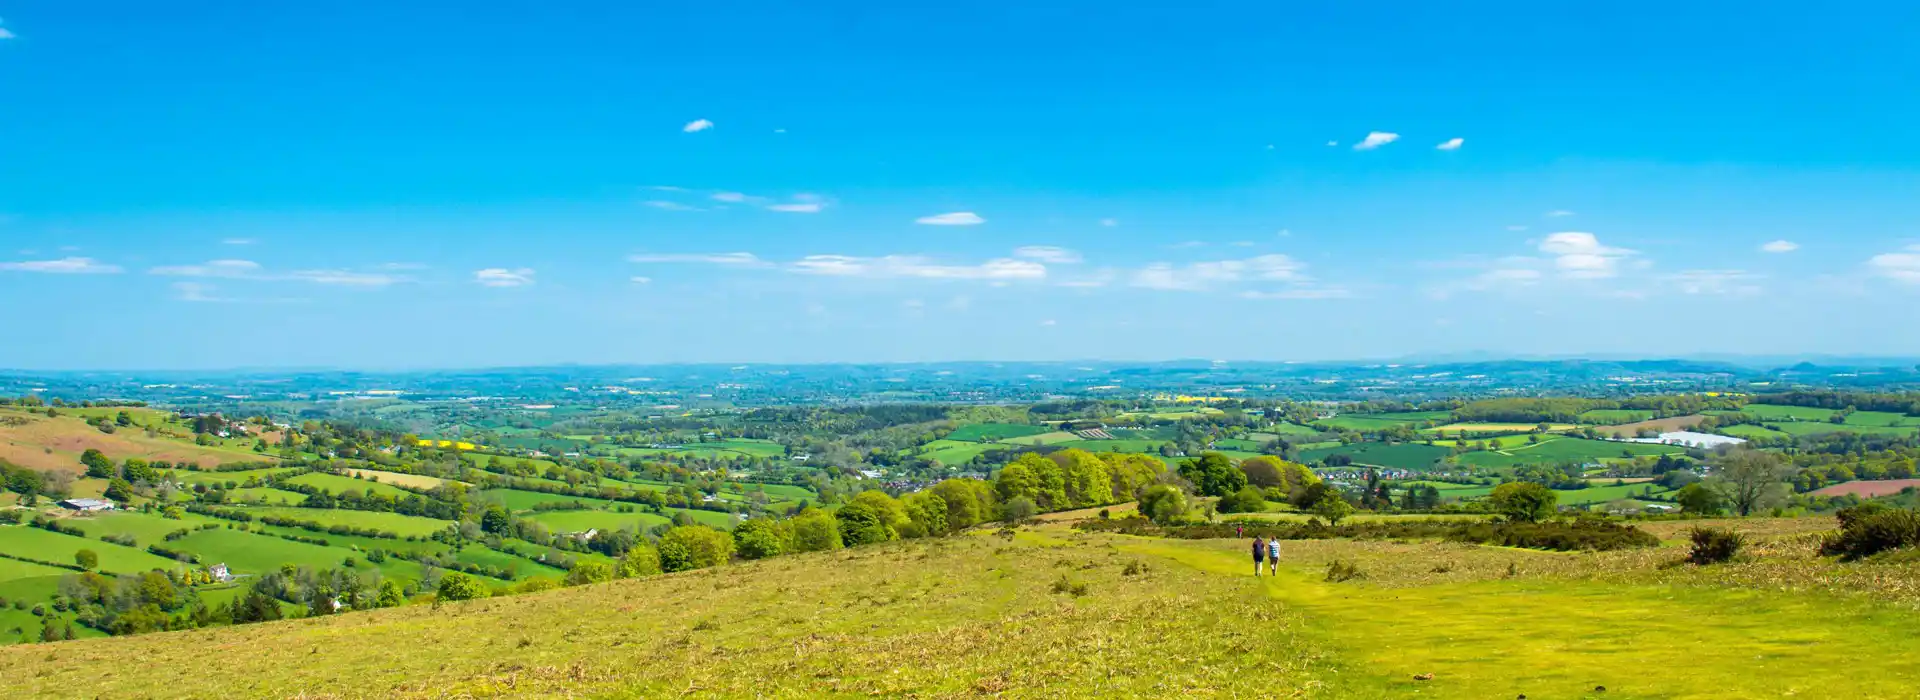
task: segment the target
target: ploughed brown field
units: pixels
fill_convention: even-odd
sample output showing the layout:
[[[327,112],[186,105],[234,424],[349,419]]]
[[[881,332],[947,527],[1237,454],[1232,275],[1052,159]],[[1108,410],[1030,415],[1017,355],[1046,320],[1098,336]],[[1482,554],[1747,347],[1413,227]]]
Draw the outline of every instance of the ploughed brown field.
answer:
[[[1899,479],[1901,480],[1854,481],[1833,485],[1811,492],[1814,495],[1829,497],[1843,495],[1853,495],[1864,498],[1880,497],[1896,494],[1907,488],[1920,486],[1920,479]]]

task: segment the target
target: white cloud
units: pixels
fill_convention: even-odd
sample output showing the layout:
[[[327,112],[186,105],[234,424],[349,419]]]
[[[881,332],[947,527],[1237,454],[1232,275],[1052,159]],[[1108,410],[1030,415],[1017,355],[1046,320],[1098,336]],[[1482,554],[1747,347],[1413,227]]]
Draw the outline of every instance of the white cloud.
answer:
[[[657,185],[644,188],[649,190],[667,192],[687,192],[686,188],[676,186]]]
[[[1369,133],[1361,142],[1353,146],[1353,150],[1371,150],[1396,141],[1400,136],[1396,133],[1375,131]]]
[[[627,257],[630,262],[641,263],[691,263],[746,267],[768,267],[772,265],[749,252],[733,252],[731,253],[699,254],[638,254]]]
[[[1800,246],[1796,243],[1785,240],[1775,240],[1762,245],[1759,250],[1768,253],[1787,253],[1797,250]]]
[[[489,287],[502,288],[529,286],[535,283],[535,270],[528,268],[507,269],[503,268],[488,268],[475,271],[473,276],[476,283]]]
[[[1866,264],[1872,273],[1899,282],[1911,284],[1920,284],[1920,245],[1910,246],[1903,252],[1886,253],[1874,256]]]
[[[1113,218],[1104,218],[1099,221],[1100,225],[1104,227],[1115,227],[1119,225],[1118,220]]]
[[[950,299],[946,306],[949,310],[956,311],[965,311],[971,308],[971,301],[970,297],[963,295],[958,295]]]
[[[652,278],[643,276],[634,276],[630,278],[630,282],[634,284],[649,284],[653,281]]]
[[[735,203],[745,202],[750,198],[746,195],[738,192],[717,192],[710,196],[713,200],[722,202]]]
[[[149,274],[172,276],[233,278],[249,278],[261,276],[263,269],[261,265],[253,261],[234,259],[212,260],[198,265],[165,266],[149,269]]]
[[[1574,216],[1576,212],[1560,209],[1562,210],[1552,210],[1545,213],[1544,216],[1548,218],[1558,218]]]
[[[1541,252],[1554,256],[1554,265],[1564,276],[1582,279],[1596,279],[1612,277],[1617,274],[1619,263],[1622,259],[1636,255],[1635,251],[1603,246],[1594,234],[1583,232],[1560,232],[1551,234],[1538,245]]]
[[[1071,264],[1083,262],[1081,254],[1074,250],[1053,246],[1025,246],[1013,250],[1014,257],[1030,259],[1052,264]]]
[[[384,274],[322,269],[323,270],[303,270],[290,273],[285,278],[319,284],[367,287],[383,287],[408,280],[404,277]]]
[[[80,257],[70,257],[56,260],[9,262],[0,263],[0,271],[29,272],[55,274],[116,274],[123,271],[122,267],[102,263],[92,258]]]
[[[1333,287],[1301,287],[1274,291],[1263,291],[1251,290],[1240,293],[1242,298],[1257,300],[1308,300],[1341,299],[1351,298],[1352,294],[1348,289]]]
[[[924,257],[897,255],[877,257],[861,257],[838,255],[810,255],[792,263],[788,269],[796,273],[818,275],[860,277],[904,277],[934,279],[958,279],[1003,281],[1044,279],[1047,273],[1045,265],[1037,262],[1007,258],[992,259],[977,265],[957,265],[937,264]]]
[[[1331,140],[1326,142],[1326,145],[1330,147],[1336,147],[1339,145],[1338,141]]]
[[[704,118],[695,120],[686,124],[683,128],[683,132],[688,133],[694,133],[704,131],[713,128],[714,123]]]
[[[172,284],[177,300],[191,302],[220,302],[225,300],[211,295],[215,288],[211,285],[194,282],[180,282]]]
[[[1043,327],[1052,327],[1057,325],[1057,321],[1053,319],[1047,319],[1039,322],[1039,325]]]
[[[4,40],[16,38],[17,35],[4,28],[0,28],[0,40]]]
[[[1436,146],[1436,150],[1449,151],[1459,150],[1464,143],[1464,139],[1456,137],[1443,142]]]
[[[1301,271],[1307,266],[1287,256],[1280,254],[1270,254],[1247,259],[1192,263],[1184,266],[1177,266],[1167,263],[1155,263],[1133,273],[1129,281],[1131,286],[1152,289],[1186,291],[1201,291],[1219,284],[1247,281],[1308,281]]]
[[[780,134],[784,134],[788,131],[784,128],[777,128],[773,130],[773,133]]]
[[[676,202],[664,200],[650,200],[642,203],[646,206],[668,211],[700,211],[700,208]]]
[[[257,239],[251,238],[227,238],[222,241],[222,244],[238,246],[253,245],[257,243]]]
[[[766,207],[770,211],[789,213],[818,213],[829,205],[829,201],[825,198],[814,194],[803,193],[792,196],[792,202],[773,204]]]
[[[1753,283],[1757,277],[1742,270],[1685,270],[1662,278],[1680,292],[1691,295],[1749,296],[1760,292],[1760,287]]]
[[[976,225],[984,223],[985,219],[972,212],[954,212],[921,217],[915,220],[916,224],[931,225],[948,225],[955,226]]]

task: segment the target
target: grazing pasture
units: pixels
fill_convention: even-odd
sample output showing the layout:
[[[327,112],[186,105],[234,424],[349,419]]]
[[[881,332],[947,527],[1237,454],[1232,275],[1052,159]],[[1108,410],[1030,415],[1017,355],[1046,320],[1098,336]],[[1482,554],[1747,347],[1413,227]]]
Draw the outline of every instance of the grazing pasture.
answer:
[[[1166,442],[1155,440],[1138,440],[1116,439],[1114,440],[1077,440],[1055,443],[1055,447],[1083,449],[1090,452],[1109,453],[1137,453],[1158,455],[1161,447]]]
[[[1043,446],[1084,439],[1074,433],[1062,431],[1055,431],[1012,438],[1008,438],[996,441],[1003,444],[1022,446]]]
[[[1342,446],[1301,451],[1298,456],[1303,462],[1318,463],[1333,455],[1344,455],[1350,458],[1355,465],[1373,466],[1412,470],[1430,470],[1438,468],[1443,460],[1453,453],[1449,449],[1415,443],[1400,443],[1392,444],[1363,442]]]
[[[992,442],[1053,432],[1051,427],[1030,425],[995,423],[984,423],[964,426],[955,430],[946,437],[947,440],[970,442]]]
[[[1598,425],[1616,425],[1654,419],[1654,412],[1646,410],[1624,409],[1594,409],[1578,414],[1579,422],[1583,424]]]
[[[78,459],[87,449],[97,449],[117,462],[132,458],[176,464],[193,463],[206,467],[239,462],[274,462],[277,458],[237,448],[195,445],[191,440],[147,435],[143,429],[132,427],[118,429],[112,434],[103,433],[80,418],[67,415],[54,418],[13,408],[0,408],[0,418],[14,419],[0,422],[0,459],[32,469],[83,473],[85,468]]]
[[[380,531],[395,533],[403,537],[410,536],[424,537],[453,525],[452,521],[445,521],[396,513],[338,509],[277,507],[246,507],[241,509],[258,517],[269,515],[297,520],[318,522],[324,525],[344,525],[357,528],[369,528]]]
[[[1682,447],[1658,444],[1602,441],[1563,437],[1532,445],[1522,446],[1500,451],[1483,451],[1464,453],[1456,458],[1460,463],[1475,467],[1502,468],[1533,464],[1555,464],[1601,462],[1605,460],[1668,454],[1683,454],[1686,450]]]
[[[594,529],[606,531],[626,529],[637,527],[642,530],[671,522],[670,518],[647,512],[626,513],[598,509],[592,510],[561,510],[541,512],[525,516],[529,519],[547,526],[552,531],[558,533],[583,532]]]
[[[950,440],[936,440],[916,449],[919,454],[947,466],[966,465],[979,455],[989,452],[1011,449],[1011,446],[1001,444],[959,441]]]
[[[403,498],[414,494],[391,484],[339,475],[316,472],[310,472],[290,478],[282,479],[280,483],[295,484],[311,487],[334,494],[355,491],[371,494],[377,494],[395,498]]]
[[[1255,433],[1254,436],[1265,435],[1272,435],[1278,437],[1282,437],[1294,442],[1317,439],[1321,436],[1321,432],[1310,427],[1293,423],[1283,422],[1267,427],[1263,433]],[[1265,438],[1255,437],[1254,439],[1270,440],[1273,438]]]
[[[76,527],[93,539],[109,535],[125,535],[134,537],[139,546],[162,544],[166,535],[178,530],[195,528],[208,523],[221,523],[225,521],[191,513],[182,513],[181,519],[172,519],[156,514],[143,513],[136,511],[115,511],[111,512],[66,518],[61,521],[61,525]]]
[[[234,489],[227,491],[227,504],[247,504],[293,506],[303,505],[309,496],[302,493],[267,487],[255,487]]]
[[[143,550],[22,525],[0,526],[0,551],[37,560],[73,564],[77,552],[84,549],[97,553],[100,570],[115,573],[139,573],[154,569],[173,570],[182,567],[178,562],[151,554]]]

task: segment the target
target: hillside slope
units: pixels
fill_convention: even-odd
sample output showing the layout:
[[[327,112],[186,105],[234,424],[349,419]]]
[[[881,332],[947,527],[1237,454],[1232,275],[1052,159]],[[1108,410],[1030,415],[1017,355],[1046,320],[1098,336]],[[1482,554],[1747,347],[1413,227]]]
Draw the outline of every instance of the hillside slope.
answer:
[[[85,470],[78,458],[88,449],[97,449],[117,462],[133,458],[177,464],[192,462],[207,468],[226,463],[275,461],[277,457],[254,453],[238,445],[247,440],[225,440],[229,445],[202,446],[194,444],[192,434],[180,426],[156,422],[122,428],[111,434],[103,433],[77,415],[67,414],[55,417],[13,408],[0,409],[0,458],[31,469],[80,473]],[[149,424],[156,430],[155,434],[148,435]]]

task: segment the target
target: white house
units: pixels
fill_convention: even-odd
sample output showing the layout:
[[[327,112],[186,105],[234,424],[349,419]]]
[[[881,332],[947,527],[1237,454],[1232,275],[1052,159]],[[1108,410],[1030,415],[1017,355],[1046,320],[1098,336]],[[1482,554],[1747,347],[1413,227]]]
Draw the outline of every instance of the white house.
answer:
[[[73,510],[84,512],[90,512],[109,511],[115,509],[116,505],[110,500],[87,498],[78,498],[61,501],[60,505]]]
[[[209,572],[215,581],[224,583],[232,581],[234,577],[231,573],[227,565],[223,563],[213,565],[209,568]]]

